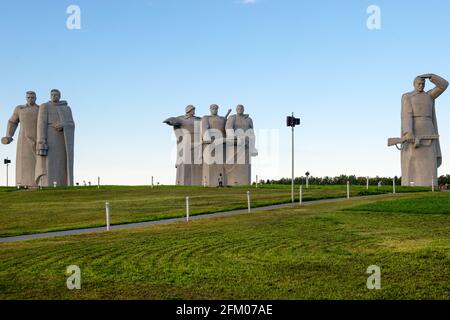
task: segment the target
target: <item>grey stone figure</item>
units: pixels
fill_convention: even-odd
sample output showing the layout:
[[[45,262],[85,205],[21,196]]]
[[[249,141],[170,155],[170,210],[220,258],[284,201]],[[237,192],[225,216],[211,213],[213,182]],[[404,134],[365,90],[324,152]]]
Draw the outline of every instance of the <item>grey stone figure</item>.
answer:
[[[400,144],[401,153],[402,183],[403,186],[431,186],[433,182],[437,186],[438,168],[442,163],[442,157],[439,139],[438,127],[435,106],[435,101],[448,87],[449,83],[444,79],[434,74],[425,74],[415,78],[414,83],[414,91],[404,94],[402,98],[402,106],[401,119],[402,125],[401,138],[392,138],[388,143],[389,145]],[[424,91],[427,78],[437,86],[428,92]]]
[[[26,104],[17,106],[8,122],[6,136],[1,139],[3,144],[9,144],[13,141],[13,137],[20,123],[19,136],[17,142],[16,167],[16,185],[23,187],[36,187],[35,175],[36,159],[36,144],[37,122],[39,107],[36,103],[36,93],[32,91],[28,91],[26,94]]]
[[[245,110],[243,105],[238,105],[236,109],[236,114],[229,117],[226,124],[226,137],[227,141],[226,152],[226,166],[225,164],[227,181],[229,185],[247,185],[251,184],[251,158],[257,156],[258,153],[255,147],[255,138],[253,122],[249,115],[243,113]]]
[[[162,122],[173,127],[177,141],[177,157],[176,166],[177,170],[176,185],[203,185],[202,172],[202,150],[200,133],[201,135],[201,118],[195,116],[195,107],[191,105],[186,107],[184,116],[174,117],[169,118]]]
[[[202,117],[202,128],[203,150],[203,174],[204,184],[211,187],[226,186],[226,182],[225,169],[224,165],[226,160],[225,156],[226,148],[225,150],[226,136],[225,127],[227,119],[232,110],[230,108],[224,117],[218,115],[219,106],[216,103],[210,106],[211,115]]]
[[[51,100],[47,103],[42,104],[39,108],[39,112],[37,126],[37,150],[36,183],[43,187],[53,186],[55,182],[57,186],[73,186],[74,148],[74,140],[75,124],[73,119],[72,112],[66,101],[60,100],[61,94],[59,90],[55,89],[51,91]]]

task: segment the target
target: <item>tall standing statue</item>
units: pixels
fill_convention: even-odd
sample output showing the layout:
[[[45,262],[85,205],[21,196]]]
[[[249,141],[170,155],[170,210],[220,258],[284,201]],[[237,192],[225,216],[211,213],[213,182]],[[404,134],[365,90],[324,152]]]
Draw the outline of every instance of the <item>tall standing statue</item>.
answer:
[[[177,142],[177,157],[176,166],[177,170],[176,185],[203,185],[202,172],[202,151],[200,133],[201,135],[201,118],[195,116],[195,107],[191,105],[186,107],[184,116],[167,118],[163,123],[173,126]]]
[[[227,142],[226,153],[226,175],[229,185],[247,185],[251,184],[251,158],[257,156],[258,153],[255,147],[255,138],[253,122],[249,115],[243,113],[245,110],[243,105],[238,105],[236,109],[236,115],[232,115],[227,121],[226,126],[226,138]]]
[[[439,136],[435,105],[435,101],[448,87],[449,83],[444,79],[434,74],[425,74],[417,77],[414,81],[415,90],[409,93],[404,94],[402,98],[402,108],[401,117],[402,123],[401,138],[397,138],[389,139],[388,145],[400,145],[401,153],[402,179],[402,185],[407,186],[430,186],[434,183],[437,186],[438,168],[442,163],[442,155],[439,140]],[[428,78],[436,87],[425,93],[425,83]]]
[[[202,128],[203,150],[203,174],[204,184],[207,186],[226,186],[226,178],[224,165],[226,160],[225,155],[226,134],[225,129],[226,122],[228,117],[231,112],[231,108],[224,117],[218,115],[219,108],[217,104],[212,104],[210,108],[211,115],[202,117]]]
[[[61,101],[61,92],[55,89],[51,91],[51,100],[47,103],[42,104],[39,108],[39,112],[37,126],[37,153],[36,182],[41,186],[46,187],[53,186],[55,182],[57,186],[73,186],[74,148],[74,140],[75,124],[72,116],[72,112],[66,101]]]
[[[13,141],[13,137],[20,122],[20,127],[19,136],[17,144],[16,167],[16,185],[24,187],[35,187],[36,185],[35,177],[36,157],[36,131],[39,108],[36,102],[36,93],[32,91],[28,91],[26,94],[26,105],[21,105],[16,107],[11,118],[9,120],[7,128],[6,136],[2,138],[2,144],[9,144]]]

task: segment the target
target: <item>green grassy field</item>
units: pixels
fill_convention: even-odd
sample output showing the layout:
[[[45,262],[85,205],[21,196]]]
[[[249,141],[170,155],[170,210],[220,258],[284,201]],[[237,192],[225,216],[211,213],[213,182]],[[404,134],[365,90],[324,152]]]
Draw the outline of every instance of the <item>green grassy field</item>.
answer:
[[[450,194],[406,194],[309,205],[301,208],[290,208],[165,225],[159,225],[143,228],[5,244],[0,244],[0,299],[450,299],[450,217],[447,213]],[[70,265],[79,265],[82,273],[82,290],[69,291],[66,287],[66,268]],[[381,290],[368,290],[366,286],[367,277],[366,270],[371,264],[381,267]],[[400,213],[404,203],[412,203],[415,210]],[[433,209],[423,214],[420,208],[431,205]]]
[[[384,212],[386,213],[390,212],[418,214],[445,214],[450,215],[450,198],[449,194],[443,193],[437,193],[432,196],[425,196],[414,199],[394,200],[395,201],[390,200],[372,203],[354,207],[347,209],[349,211],[380,212]]]
[[[159,187],[152,189],[148,187],[131,187],[105,186],[98,189],[94,187],[81,187],[50,189],[28,191],[0,188],[0,237],[82,228],[105,226],[105,202],[109,200],[111,207],[111,223],[116,224],[158,220],[166,218],[182,217],[185,213],[185,197],[190,196],[191,215],[247,208],[247,190],[251,190],[253,207],[290,202],[290,186],[282,185],[270,185],[258,188],[250,187],[224,188],[226,189],[195,187]],[[346,186],[328,186],[322,187],[312,186],[304,192],[304,201],[319,199],[342,197],[346,196]],[[371,194],[391,192],[391,187],[376,188],[371,187],[368,193],[363,186],[353,186],[350,193],[354,196],[361,194]],[[398,192],[424,191],[430,188],[399,188]]]

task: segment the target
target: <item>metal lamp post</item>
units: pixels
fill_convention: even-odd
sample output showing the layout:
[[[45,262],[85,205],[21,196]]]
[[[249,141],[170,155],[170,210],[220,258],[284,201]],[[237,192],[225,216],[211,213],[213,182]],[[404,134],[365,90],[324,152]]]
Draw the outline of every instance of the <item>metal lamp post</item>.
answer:
[[[291,127],[292,131],[292,172],[291,191],[291,199],[293,204],[295,202],[294,191],[294,178],[295,180],[294,173],[294,148],[295,144],[294,143],[294,132],[295,126],[300,125],[300,118],[296,118],[294,117],[294,113],[292,113],[292,116],[288,116],[287,119],[287,127]]]
[[[10,161],[7,157],[5,160],[4,158],[4,163],[6,166],[6,186],[9,187],[9,164],[11,164],[11,159]]]

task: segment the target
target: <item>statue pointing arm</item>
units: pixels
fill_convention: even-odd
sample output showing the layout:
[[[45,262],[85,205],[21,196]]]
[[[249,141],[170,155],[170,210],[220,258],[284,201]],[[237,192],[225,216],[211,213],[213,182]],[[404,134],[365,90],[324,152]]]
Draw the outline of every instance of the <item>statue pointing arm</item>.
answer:
[[[421,78],[428,79],[434,84],[437,86],[436,87],[428,92],[428,93],[433,99],[437,99],[443,92],[445,92],[449,85],[449,82],[441,77],[437,75],[433,74],[427,74],[420,76]]]
[[[179,117],[173,117],[169,118],[162,122],[170,126],[177,128],[181,127],[183,123],[182,124],[182,119]]]

